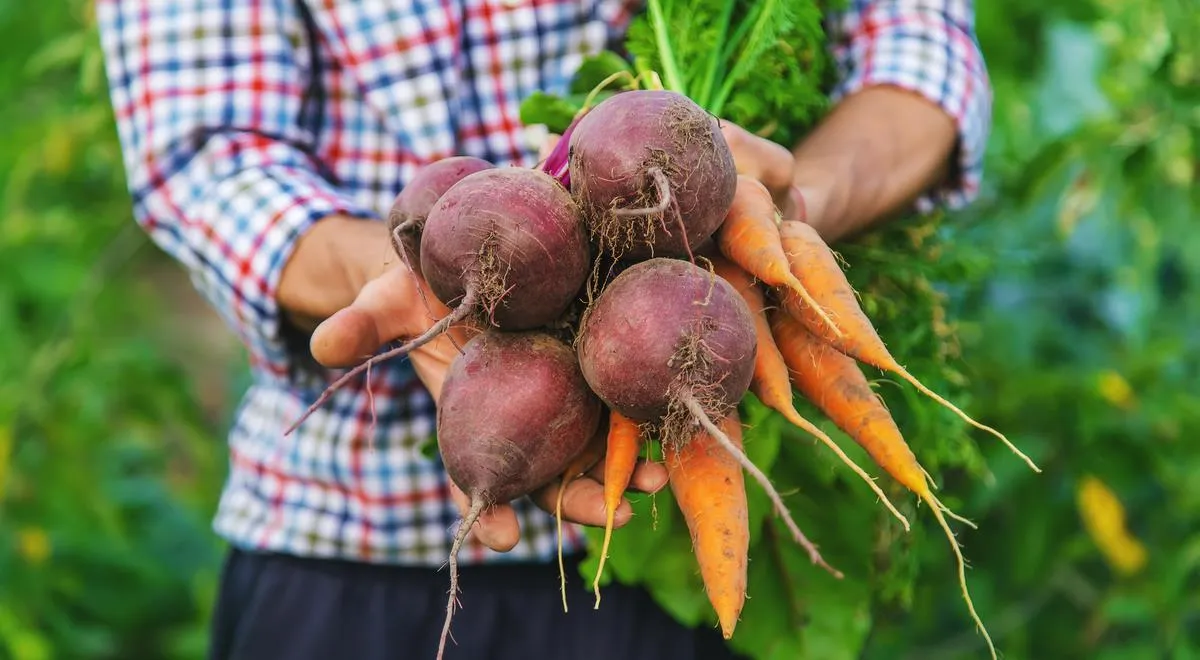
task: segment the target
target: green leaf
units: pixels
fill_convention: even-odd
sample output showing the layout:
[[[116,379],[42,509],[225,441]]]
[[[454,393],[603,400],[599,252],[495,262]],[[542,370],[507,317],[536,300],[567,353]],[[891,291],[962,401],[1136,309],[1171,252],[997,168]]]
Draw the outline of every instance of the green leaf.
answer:
[[[539,91],[532,94],[523,101],[520,106],[520,121],[527,126],[538,125],[545,125],[552,132],[560,134],[568,128],[581,106],[565,98]]]
[[[636,75],[632,66],[618,54],[610,51],[603,51],[595,55],[585,58],[573,78],[569,90],[572,95],[580,95],[585,96],[593,91],[612,76],[623,73],[628,75],[628,79],[622,83],[620,78],[605,89],[624,89],[629,87],[632,80]]]

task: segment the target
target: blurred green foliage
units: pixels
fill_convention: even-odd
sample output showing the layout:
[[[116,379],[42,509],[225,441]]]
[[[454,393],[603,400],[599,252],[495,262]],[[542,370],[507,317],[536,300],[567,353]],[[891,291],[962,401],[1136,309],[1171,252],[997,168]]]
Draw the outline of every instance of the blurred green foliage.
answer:
[[[209,530],[209,519],[225,464],[219,434],[224,421],[204,416],[195,389],[164,340],[166,320],[148,274],[164,261],[131,219],[99,51],[86,2],[59,3],[0,2],[0,94],[9,101],[0,106],[0,378],[0,657],[17,659],[200,657],[220,549]]]
[[[943,222],[914,219],[844,249],[852,278],[900,361],[976,417],[1003,430],[1044,469],[1035,475],[990,436],[966,432],[956,418],[887,378],[877,381],[919,457],[938,478],[945,503],[980,524],[977,531],[958,526],[975,603],[1006,658],[1200,658],[1200,315],[1200,193],[1196,189],[1200,111],[1200,12],[1187,0],[979,1],[978,29],[995,87],[995,122],[983,199]],[[201,388],[185,368],[155,281],[166,262],[132,223],[88,2],[30,3],[0,0],[0,90],[10,102],[0,106],[0,550],[0,659],[201,657],[220,552],[208,526],[225,465],[222,435],[231,406],[215,416],[200,406]],[[979,658],[984,648],[966,616],[946,541],[923,509],[882,478],[915,526],[907,535],[827,453],[749,405],[748,451],[757,463],[770,464],[798,519],[847,579],[832,581],[790,552],[755,554],[751,566],[753,591],[737,635],[769,657]],[[652,566],[656,591],[681,619],[703,621],[709,609],[663,497],[638,506],[658,509],[658,526],[615,535],[610,567],[624,579]],[[766,525],[755,532],[761,548],[783,547]],[[751,487],[757,520],[765,504]]]

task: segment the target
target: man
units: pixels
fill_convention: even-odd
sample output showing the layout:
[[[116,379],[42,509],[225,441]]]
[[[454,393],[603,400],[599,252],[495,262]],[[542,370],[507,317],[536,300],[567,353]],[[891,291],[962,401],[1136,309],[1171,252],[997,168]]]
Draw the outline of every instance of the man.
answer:
[[[98,0],[97,12],[136,219],[158,244],[191,272],[199,288],[246,344],[254,376],[229,437],[231,469],[213,526],[231,544],[213,627],[212,657],[268,659],[430,657],[437,643],[448,585],[443,567],[464,498],[448,481],[439,461],[420,450],[433,433],[435,400],[455,348],[445,337],[345,388],[288,438],[282,434],[329,382],[328,374],[304,367],[306,357],[332,369],[359,363],[385,343],[421,332],[434,322],[421,301],[423,283],[393,256],[383,218],[399,190],[421,165],[452,154],[471,154],[501,165],[533,165],[540,145],[529,144],[517,119],[520,100],[536,89],[561,90],[584,55],[617,45],[638,0],[242,0]],[[855,0],[828,25],[842,73],[836,109],[791,153],[729,124],[724,128],[741,172],[756,176],[831,243],[908,207],[961,206],[975,196],[990,118],[990,88],[973,33],[973,12],[969,0]],[[486,514],[461,553],[463,591],[448,658],[659,658],[727,657],[718,636],[677,626],[639,590],[613,585],[598,612],[582,602],[563,615],[551,560],[555,550],[553,488]],[[580,524],[602,524],[599,476],[578,481],[565,496],[565,518]],[[642,464],[630,488],[653,493],[666,483],[662,465]],[[567,525],[564,550],[574,554],[584,547],[578,528]],[[630,518],[627,501],[618,513],[618,526]]]

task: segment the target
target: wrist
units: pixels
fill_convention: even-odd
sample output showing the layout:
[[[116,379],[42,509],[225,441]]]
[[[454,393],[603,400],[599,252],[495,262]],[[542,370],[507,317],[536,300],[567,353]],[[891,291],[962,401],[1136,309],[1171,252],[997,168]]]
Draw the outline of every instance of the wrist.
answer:
[[[793,195],[800,199],[793,201],[799,219],[813,227],[823,239],[831,243],[842,237],[846,232],[846,212],[849,195],[849,182],[853,180],[849,164],[843,159],[806,159],[797,159],[793,180]]]
[[[277,293],[279,306],[302,325],[313,326],[352,302],[365,284],[379,275],[391,260],[391,249],[384,223],[333,214],[315,223],[298,239],[291,256],[283,269]]]

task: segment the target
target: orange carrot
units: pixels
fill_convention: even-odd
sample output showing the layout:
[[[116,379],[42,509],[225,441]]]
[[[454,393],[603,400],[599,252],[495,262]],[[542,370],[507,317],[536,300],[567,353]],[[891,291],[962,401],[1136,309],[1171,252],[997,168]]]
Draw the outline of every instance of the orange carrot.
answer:
[[[606,516],[606,524],[600,558],[593,585],[596,599],[595,608],[599,608],[601,598],[600,591],[600,582],[608,552],[614,524],[615,512],[630,481],[637,462],[640,445],[640,428],[637,423],[615,411],[609,413],[609,426],[604,471],[604,501]]]
[[[738,179],[735,195],[728,214],[716,234],[717,245],[722,254],[749,273],[769,286],[788,290],[797,295],[810,306],[829,332],[835,336],[841,336],[841,330],[810,294],[806,287],[789,268],[787,257],[783,249],[775,219],[777,211],[769,191],[756,179],[741,174]]]
[[[583,452],[570,463],[561,476],[561,481],[556,498],[555,513],[556,522],[558,561],[560,576],[560,587],[564,612],[568,611],[566,592],[565,566],[563,558],[562,527],[562,504],[565,491],[569,484],[592,468],[601,458],[605,445],[597,440],[603,439],[603,435],[597,434],[594,440],[585,448]]]
[[[701,575],[708,596],[717,614],[725,639],[731,639],[745,601],[749,544],[748,506],[741,463],[706,430],[701,430],[680,446],[668,442],[663,445],[665,464],[668,470],[670,488],[689,529]],[[720,422],[720,427],[739,450],[742,444],[741,424],[736,410]]]
[[[990,637],[975,609],[966,584],[965,563],[961,550],[943,513],[965,522],[969,522],[949,511],[932,492],[928,475],[920,465],[886,408],[871,387],[862,371],[854,359],[839,352],[806,329],[803,324],[783,312],[770,314],[770,325],[777,344],[787,364],[793,385],[839,427],[866,450],[876,463],[900,483],[929,504],[933,514],[949,540],[957,560],[960,586],[971,616],[983,635],[994,659],[997,653]]]
[[[909,522],[896,508],[870,475],[852,460],[826,433],[799,414],[795,409],[787,366],[773,338],[765,312],[765,298],[748,273],[735,264],[719,256],[713,256],[711,260],[716,274],[732,284],[745,300],[753,315],[758,339],[754,371],[750,390],[763,404],[784,416],[789,422],[814,436],[835,453],[842,462],[859,476],[876,494],[893,515],[899,519],[906,531],[910,528]]]
[[[890,353],[858,303],[853,290],[830,248],[810,225],[796,221],[784,221],[779,230],[784,251],[792,272],[819,303],[820,308],[807,299],[786,293],[781,296],[784,309],[812,332],[832,345],[839,351],[859,361],[899,376],[910,383],[921,392],[952,411],[968,424],[996,436],[1036,472],[1042,471],[1003,434],[995,429],[977,422],[956,406],[928,388],[901,366]],[[843,331],[840,335],[828,332],[825,326],[826,309],[833,313]]]

